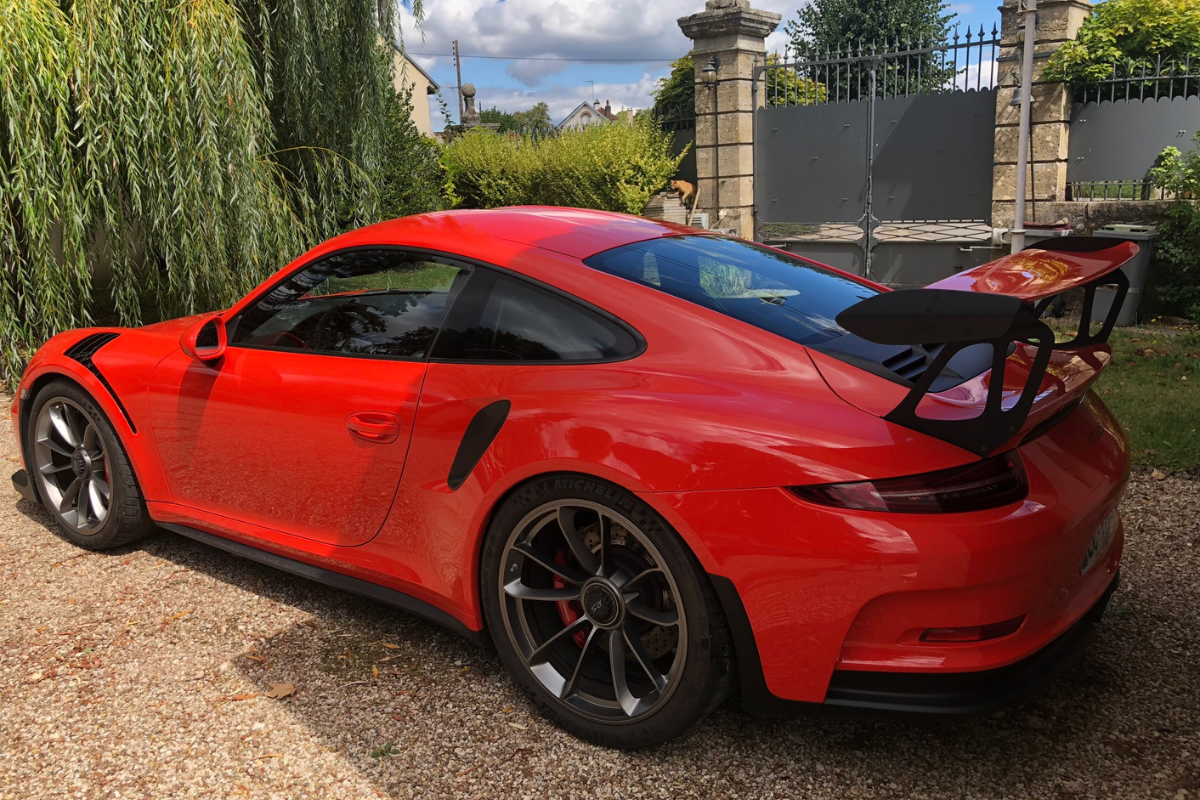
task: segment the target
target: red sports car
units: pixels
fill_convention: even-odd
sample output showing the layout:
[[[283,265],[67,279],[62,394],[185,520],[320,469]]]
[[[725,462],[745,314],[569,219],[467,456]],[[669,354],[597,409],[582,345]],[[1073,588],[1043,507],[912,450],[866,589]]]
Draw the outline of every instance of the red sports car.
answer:
[[[922,289],[896,291],[762,245],[644,219],[570,209],[520,208],[438,213],[382,223],[332,239],[289,265],[228,311],[131,329],[81,329],[52,338],[29,363],[12,410],[25,468],[13,477],[20,493],[49,507],[71,541],[94,550],[125,545],[159,526],[244,556],[423,615],[495,649],[515,680],[551,719],[582,738],[617,747],[651,746],[687,731],[736,688],[751,710],[847,709],[936,714],[990,711],[1059,671],[1083,646],[1116,585],[1123,533],[1117,510],[1130,463],[1123,431],[1089,387],[1111,357],[1106,340],[1128,285],[1117,268],[1137,251],[1132,244],[1080,238],[1015,254]],[[1040,316],[1055,295],[1081,287],[1086,320],[1099,285],[1116,285],[1111,318],[1060,343]]]

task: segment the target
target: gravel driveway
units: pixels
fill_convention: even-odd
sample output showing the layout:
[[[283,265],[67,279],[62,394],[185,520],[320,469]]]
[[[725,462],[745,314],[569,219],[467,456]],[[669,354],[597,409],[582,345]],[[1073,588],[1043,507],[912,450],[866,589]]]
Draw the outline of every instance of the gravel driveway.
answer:
[[[730,702],[685,741],[629,755],[577,742],[534,715],[491,658],[450,633],[371,602],[270,570],[163,531],[133,548],[98,555],[75,549],[56,536],[47,513],[13,493],[7,477],[17,461],[4,401],[0,417],[0,574],[0,797],[277,797],[281,798],[436,797],[588,797],[1053,798],[1200,798],[1200,482],[1136,476],[1123,509],[1129,534],[1124,580],[1097,643],[1071,671],[1037,696],[990,719],[917,723],[839,719],[770,719],[749,717]],[[264,696],[278,682],[291,682],[297,691],[282,700]]]

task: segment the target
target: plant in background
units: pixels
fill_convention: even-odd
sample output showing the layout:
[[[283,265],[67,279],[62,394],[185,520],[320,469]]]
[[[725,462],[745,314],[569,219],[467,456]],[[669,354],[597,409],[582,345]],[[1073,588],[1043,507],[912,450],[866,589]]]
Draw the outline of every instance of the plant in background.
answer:
[[[480,118],[482,123],[499,125],[498,132],[505,133],[515,132],[517,128],[516,122],[512,113],[503,111],[494,106],[493,107],[480,110]]]
[[[556,127],[552,121],[549,112],[548,104],[544,102],[539,102],[529,109],[512,113],[512,118],[515,132],[541,137],[552,135],[556,132]]]
[[[769,106],[793,106],[825,103],[828,97],[828,91],[826,86],[809,78],[800,76],[797,70],[782,63],[778,55],[772,54],[767,57],[768,66],[777,68],[765,70],[764,77],[765,104]]]
[[[73,114],[69,113],[76,43],[66,17],[50,0],[5,0],[0,3],[0,255],[0,379],[10,379],[32,343],[41,341],[63,328],[87,319],[86,298],[90,285],[87,259],[90,195],[95,192],[75,167],[77,156]]]
[[[1200,322],[1200,215],[1195,198],[1200,196],[1200,150],[1194,149],[1184,153],[1174,147],[1167,147],[1149,173],[1151,184],[1174,195],[1176,199],[1161,227],[1154,258],[1157,271],[1157,295],[1162,303],[1194,321]],[[1193,139],[1200,147],[1200,133]]]
[[[376,179],[384,153],[386,98],[390,96],[392,52],[379,43],[392,37],[393,6],[373,0],[211,0],[177,3],[137,0],[0,0],[0,381],[12,383],[30,351],[54,333],[90,322],[98,287],[112,297],[111,322],[133,325],[150,318],[223,307],[312,244],[346,227],[375,220],[380,215]],[[94,285],[93,275],[109,273],[108,286]]]
[[[814,0],[798,10],[796,18],[785,24],[785,33],[790,37],[792,50],[798,54],[830,52],[860,43],[864,44],[894,42],[921,42],[925,48],[946,43],[955,14],[947,12],[950,6],[938,0]]]
[[[673,62],[671,73],[660,80],[654,93],[655,99],[654,113],[667,125],[680,118],[690,119],[694,116],[695,100],[695,79],[693,58],[691,53]],[[781,67],[782,62],[778,54],[767,55],[766,64],[780,68],[767,70],[763,76],[763,84],[760,90],[764,92],[765,104],[769,106],[793,106],[824,102],[828,94],[825,86],[811,79],[798,76],[796,70],[790,67]]]
[[[442,150],[441,162],[446,177],[443,192],[452,207],[483,208],[527,204],[533,193],[531,182],[535,173],[536,143],[527,137],[514,138],[484,130],[475,130],[451,140]]]
[[[1200,4],[1193,0],[1106,0],[1093,6],[1091,16],[1083,24],[1075,41],[1064,44],[1051,56],[1044,73],[1045,78],[1070,84],[1077,89],[1088,83],[1108,78],[1121,61],[1131,76],[1145,67],[1150,75],[1156,71],[1158,59],[1164,59],[1200,56]]]
[[[386,119],[386,128],[382,160],[379,172],[379,197],[381,218],[388,219],[437,210],[443,206],[442,191],[443,175],[439,162],[439,146],[435,141],[423,135],[412,120],[412,87],[389,98]]]
[[[691,52],[672,62],[670,73],[659,80],[654,91],[655,104],[654,109],[655,115],[669,119],[676,118],[685,113],[690,117],[694,113],[695,103],[695,72],[693,56]]]
[[[436,93],[436,101],[443,118],[444,126],[443,130],[448,130],[453,123],[453,119],[448,102],[445,98],[440,89]]]
[[[589,208],[639,214],[652,194],[666,187],[684,154],[672,155],[672,135],[664,133],[652,115],[640,115],[629,124],[594,125],[544,138],[531,135],[503,136],[480,130],[454,140],[443,149],[442,164],[447,174],[446,195],[455,206],[471,208],[488,208],[512,205],[540,204]]]
[[[940,0],[814,0],[801,8],[785,27],[792,51],[802,58],[817,58],[845,56],[868,51],[882,52],[899,48],[936,47],[947,43],[956,14],[947,12],[951,7]],[[902,74],[910,90],[926,91],[940,89],[955,77],[954,67],[947,64],[943,53],[926,53],[886,63],[877,78],[883,84]],[[869,65],[864,62],[841,65],[831,80],[824,68],[814,68],[809,78],[821,80],[830,92],[841,98],[855,99],[868,85],[866,77]]]

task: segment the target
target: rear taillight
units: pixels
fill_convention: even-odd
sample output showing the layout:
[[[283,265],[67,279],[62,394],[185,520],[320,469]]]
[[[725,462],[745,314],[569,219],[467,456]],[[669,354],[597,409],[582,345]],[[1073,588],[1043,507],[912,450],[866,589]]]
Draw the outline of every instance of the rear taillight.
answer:
[[[1028,491],[1027,477],[1019,456],[1014,451],[965,466],[905,477],[860,482],[790,487],[791,491],[802,499],[821,504],[853,509],[910,513],[952,513],[976,511],[1006,505],[1024,499]]]

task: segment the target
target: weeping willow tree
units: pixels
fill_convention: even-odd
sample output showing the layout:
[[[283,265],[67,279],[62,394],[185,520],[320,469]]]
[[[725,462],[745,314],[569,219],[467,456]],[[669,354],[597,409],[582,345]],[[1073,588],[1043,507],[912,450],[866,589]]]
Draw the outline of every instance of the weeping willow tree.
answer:
[[[373,177],[381,160],[391,79],[392,4],[375,0],[0,0],[0,380],[12,382],[31,350],[55,332],[91,322],[99,294],[113,320],[124,324],[225,306],[309,246],[341,230],[377,219],[379,203]],[[93,276],[109,275],[103,286]]]

